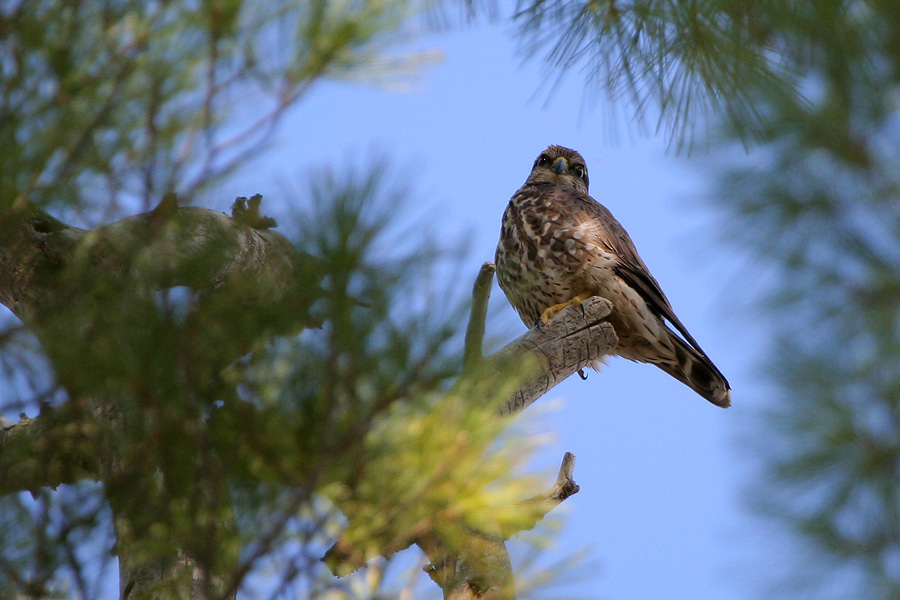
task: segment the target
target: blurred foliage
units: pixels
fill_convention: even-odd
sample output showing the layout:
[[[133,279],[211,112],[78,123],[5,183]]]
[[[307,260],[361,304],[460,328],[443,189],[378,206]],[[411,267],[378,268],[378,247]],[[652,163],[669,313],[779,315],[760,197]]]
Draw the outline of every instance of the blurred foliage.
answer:
[[[781,48],[757,32],[754,24],[760,4],[719,0],[518,0],[515,15],[521,52],[529,57],[542,56],[550,71],[565,75],[577,70],[585,78],[588,96],[603,95],[615,104],[626,105],[640,123],[649,117],[658,119],[655,126],[678,148],[689,148],[712,117],[727,116],[746,125],[743,133],[752,140],[757,129],[768,122],[753,101],[754,94],[761,93],[773,98],[793,96],[795,74],[781,59]]]
[[[102,396],[96,426],[118,473],[101,487],[91,484],[63,487],[59,493],[6,498],[0,512],[0,582],[23,594],[102,597],[110,583],[89,578],[91,573],[108,572],[113,524],[118,548],[137,548],[140,555],[166,554],[181,544],[204,565],[216,570],[234,554],[238,560],[219,590],[257,588],[256,597],[301,593],[316,597],[354,597],[353,587],[374,577],[363,573],[341,581],[333,579],[319,560],[338,534],[365,557],[405,548],[418,536],[429,532],[451,543],[472,529],[500,534],[534,520],[537,505],[521,502],[548,485],[521,475],[529,444],[508,435],[497,441],[508,424],[497,416],[497,407],[517,382],[514,372],[475,388],[465,397],[446,393],[460,367],[465,301],[442,284],[456,268],[429,239],[423,226],[403,216],[409,192],[393,183],[382,161],[364,171],[317,169],[318,177],[292,200],[299,249],[314,257],[316,268],[294,286],[322,289],[311,311],[317,327],[298,335],[266,338],[242,358],[240,334],[220,335],[202,315],[201,292],[182,299],[175,293],[142,297],[141,288],[98,291],[90,276],[75,262],[68,277],[91,288],[87,296],[64,301],[89,333],[87,347],[60,330],[62,351],[53,355],[53,365],[69,391]],[[257,315],[247,315],[244,288],[219,288],[216,316],[257,324]],[[243,465],[223,498],[222,464]],[[192,341],[201,322],[201,337],[218,341],[218,351]],[[95,274],[101,281],[116,280],[116,268]],[[236,520],[239,540],[232,538],[223,523]],[[133,264],[126,244],[115,260]],[[276,565],[283,569],[265,582],[265,568]],[[377,589],[391,589],[395,583],[378,581]],[[48,447],[49,456],[64,449]]]
[[[320,77],[395,76],[415,66],[418,57],[389,54],[392,44],[401,39],[402,25],[417,9],[411,2],[370,0],[348,2],[272,0],[264,3],[224,0],[189,2],[110,0],[95,2],[51,0],[12,0],[0,4],[0,143],[0,207],[27,200],[46,206],[65,204],[104,215],[116,210],[121,202],[138,198],[146,211],[167,191],[178,191],[184,200],[221,178],[261,147],[281,115]]]
[[[751,158],[722,170],[716,196],[725,240],[752,253],[756,265],[776,265],[776,279],[767,303],[778,324],[765,366],[780,393],[755,433],[761,443],[753,445],[764,461],[765,475],[753,494],[757,508],[783,526],[797,542],[785,579],[774,582],[790,597],[846,597],[884,599],[900,597],[900,355],[900,51],[900,4],[883,1],[831,0],[807,3],[770,0],[753,4],[753,24],[759,36],[778,47],[786,68],[803,75],[798,81],[803,97],[758,94],[753,97],[754,108],[767,116],[770,125],[758,132],[763,143]],[[752,123],[740,119],[726,125],[730,139],[739,138]]]
[[[447,385],[459,372],[464,303],[443,288],[441,275],[455,268],[429,240],[426,224],[397,218],[409,205],[403,187],[384,185],[384,161],[365,174],[342,171],[341,176],[322,168],[307,194],[312,203],[309,212],[297,211],[300,247],[318,258],[326,274],[324,296],[315,313],[323,327],[283,341],[245,365],[241,398],[265,409],[277,409],[281,418],[293,423],[292,451],[273,463],[272,479],[282,478],[278,470],[303,474],[302,487],[316,490],[340,506],[349,526],[342,539],[365,556],[377,556],[381,548],[405,548],[414,536],[429,532],[444,537],[458,536],[461,527],[497,533],[533,519],[534,507],[520,502],[547,485],[518,474],[528,453],[523,441],[507,436],[497,442],[507,423],[497,417],[497,406],[510,394],[517,381],[514,372],[477,388],[472,398],[447,393]]]

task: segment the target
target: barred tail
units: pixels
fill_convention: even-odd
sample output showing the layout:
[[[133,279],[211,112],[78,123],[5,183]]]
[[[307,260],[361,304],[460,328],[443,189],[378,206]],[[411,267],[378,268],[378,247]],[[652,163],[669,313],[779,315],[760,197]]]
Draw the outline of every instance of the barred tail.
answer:
[[[675,350],[674,360],[655,362],[656,366],[688,386],[708,401],[723,408],[730,407],[730,386],[726,379],[708,357],[698,348],[694,348],[672,332],[668,331],[670,341]]]

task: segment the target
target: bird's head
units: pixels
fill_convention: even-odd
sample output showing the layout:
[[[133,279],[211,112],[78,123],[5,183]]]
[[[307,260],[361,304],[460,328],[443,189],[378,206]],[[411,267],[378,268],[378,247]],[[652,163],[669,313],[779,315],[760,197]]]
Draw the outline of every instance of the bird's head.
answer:
[[[538,156],[526,184],[532,185],[543,184],[554,184],[571,187],[586,194],[588,193],[588,174],[584,159],[578,152],[561,146],[551,145]]]

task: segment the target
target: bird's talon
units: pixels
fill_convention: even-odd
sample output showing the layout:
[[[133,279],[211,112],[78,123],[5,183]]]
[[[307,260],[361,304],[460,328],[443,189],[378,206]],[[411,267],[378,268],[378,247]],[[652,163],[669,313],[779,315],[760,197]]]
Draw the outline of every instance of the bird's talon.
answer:
[[[544,325],[546,325],[552,317],[566,307],[569,303],[563,303],[551,306],[544,310],[539,319],[540,322]]]
[[[586,373],[585,373],[583,369],[580,369],[576,372],[583,381],[587,380],[588,377]]]

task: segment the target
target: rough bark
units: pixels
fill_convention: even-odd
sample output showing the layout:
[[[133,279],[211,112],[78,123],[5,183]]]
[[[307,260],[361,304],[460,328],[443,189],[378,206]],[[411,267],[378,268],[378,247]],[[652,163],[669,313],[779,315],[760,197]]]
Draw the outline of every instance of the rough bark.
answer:
[[[527,378],[510,398],[501,411],[505,414],[512,414],[525,409],[571,375],[588,367],[597,360],[610,353],[617,343],[617,338],[611,325],[606,321],[611,309],[611,304],[603,298],[591,297],[578,307],[569,307],[554,317],[547,325],[537,326],[504,348],[498,355],[488,359],[488,365],[501,364],[510,356],[515,357],[525,355],[535,358],[537,363],[532,376]]]

